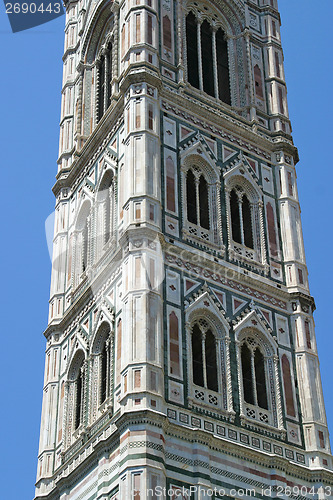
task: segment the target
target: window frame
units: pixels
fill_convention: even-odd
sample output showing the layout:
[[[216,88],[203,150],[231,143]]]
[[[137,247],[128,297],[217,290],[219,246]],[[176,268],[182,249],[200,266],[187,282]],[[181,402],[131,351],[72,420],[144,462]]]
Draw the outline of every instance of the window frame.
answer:
[[[187,366],[187,378],[189,382],[189,386],[188,399],[190,406],[205,407],[225,415],[233,416],[235,414],[233,406],[230,359],[230,341],[229,334],[230,326],[219,307],[217,307],[215,302],[208,291],[204,289],[200,297],[186,309],[186,343],[188,347]],[[192,332],[194,324],[203,321],[207,324],[207,329],[211,330],[216,342],[216,358],[217,372],[218,392],[198,386],[193,383],[192,348]],[[207,301],[211,305],[207,311]]]
[[[231,77],[230,58],[231,46],[228,34],[229,30],[222,21],[221,13],[216,13],[210,12],[210,15],[204,12],[198,12],[198,8],[191,4],[185,13],[184,24],[184,47],[185,75],[188,85],[212,99],[217,100],[226,105],[232,106]],[[211,82],[207,77],[203,62],[205,50],[211,53],[211,57],[212,63],[209,67]],[[221,63],[221,57],[219,57],[221,46],[221,38],[225,43],[226,58],[227,65]],[[192,48],[191,66],[196,68],[190,74],[189,67],[189,46]],[[211,31],[211,44],[202,43],[209,30]],[[224,80],[229,83],[228,89],[223,86]],[[192,31],[192,40],[189,34],[189,27]],[[226,71],[226,75],[222,74],[221,67]],[[198,75],[192,73],[197,69]],[[193,38],[196,30],[196,36],[194,41]],[[197,61],[192,60],[196,55]],[[221,31],[223,37],[219,36]]]
[[[264,219],[264,209],[263,196],[259,188],[252,179],[250,181],[250,175],[247,167],[241,158],[239,165],[231,171],[227,171],[224,175],[226,208],[228,237],[228,250],[230,261],[243,262],[255,269],[268,275],[269,269],[267,258]],[[232,218],[231,195],[234,190],[239,198],[240,206],[243,207],[241,199],[246,195],[251,208],[252,232],[253,248],[248,247],[244,244],[245,236],[243,232],[242,244],[233,239],[232,228]],[[241,212],[242,212],[240,207],[239,213],[240,222],[242,221]]]
[[[255,429],[257,425],[269,428],[278,435],[284,435],[286,431],[284,426],[282,410],[282,405],[281,386],[279,376],[279,358],[277,354],[277,347],[272,338],[269,332],[266,332],[259,317],[253,309],[245,319],[241,320],[239,324],[234,327],[236,344],[236,351],[238,371],[238,384],[240,407],[240,416],[242,425],[251,426],[251,423]],[[252,404],[245,401],[243,382],[242,352],[242,347],[245,342],[253,352],[253,356],[256,349],[259,348],[264,358],[267,403],[268,409],[263,408],[259,406],[257,401]],[[256,326],[252,326],[255,322]]]
[[[220,344],[221,340],[219,337],[213,324],[203,315],[202,316],[194,318],[189,327],[189,338],[188,342],[189,350],[188,362],[189,378],[191,382],[190,393],[191,398],[195,404],[203,405],[221,409],[223,405],[222,399],[222,394],[221,351]],[[215,339],[216,364],[217,374],[216,372],[217,382],[217,391],[207,388],[207,382],[206,375],[207,366],[204,353],[205,349],[202,350],[203,362],[203,372],[204,386],[198,385],[194,383],[193,364],[193,346],[192,342],[193,334],[193,330],[196,325],[198,326],[203,337],[210,330]],[[205,343],[204,341],[202,344],[202,348]]]
[[[190,150],[188,154],[181,159],[181,179],[182,201],[183,208],[182,213],[182,232],[183,238],[216,250],[224,254],[224,250],[222,234],[222,228],[220,194],[220,183],[219,174],[215,165],[208,161],[208,155],[203,157],[196,154],[192,154]],[[205,179],[207,187],[208,197],[209,221],[209,230],[188,220],[187,191],[187,176],[190,169],[194,175],[197,188],[196,194],[197,204],[196,206],[197,216],[200,220],[199,189],[199,183],[201,175]],[[195,149],[206,147],[199,140]]]

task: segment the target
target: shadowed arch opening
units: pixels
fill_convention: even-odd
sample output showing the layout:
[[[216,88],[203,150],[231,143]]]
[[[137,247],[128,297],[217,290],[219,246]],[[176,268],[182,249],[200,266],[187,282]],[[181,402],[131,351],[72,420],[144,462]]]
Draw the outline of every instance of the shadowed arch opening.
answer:
[[[208,389],[214,391],[218,392],[218,374],[217,365],[216,342],[215,336],[210,328],[200,326],[200,321],[193,324],[191,339],[192,343],[192,362],[193,380],[194,384]]]
[[[198,51],[197,28],[197,22],[194,14],[191,11],[186,18],[186,33],[187,55],[187,62],[188,80],[191,85],[196,88],[199,88],[199,78],[198,55]]]
[[[243,386],[244,400],[250,404],[254,404],[253,389],[252,369],[251,364],[251,353],[247,345],[243,344],[241,351],[242,372],[243,380]]]
[[[268,397],[266,381],[266,372],[267,368],[265,358],[261,349],[253,337],[250,336],[246,338],[241,346],[241,362],[242,380],[244,401],[249,404],[268,410]]]
[[[187,215],[188,221],[196,225],[198,221],[197,216],[197,206],[196,187],[195,176],[190,168],[187,173],[186,182],[187,207]]]
[[[92,351],[94,355],[94,361],[98,374],[97,378],[98,380],[97,388],[99,405],[100,404],[104,403],[108,397],[110,392],[110,388],[112,384],[111,375],[111,366],[113,354],[112,352],[113,344],[111,341],[111,325],[106,321],[104,321],[98,328],[92,348]]]
[[[233,189],[230,194],[230,203],[231,213],[232,233],[232,237],[235,242],[240,243],[241,243],[241,228],[240,221],[239,204],[239,200],[236,191]]]
[[[85,359],[83,351],[79,350],[75,355],[71,364],[69,371],[68,379],[71,385],[70,392],[73,396],[71,398],[73,407],[72,406],[73,422],[73,430],[76,430],[83,422],[83,411],[84,389],[84,363]]]
[[[231,105],[228,46],[224,31],[220,27],[217,31],[213,20],[202,19],[198,20],[195,14],[191,10],[186,17],[186,38],[187,60],[187,72],[188,82],[194,87],[203,91],[207,94]]]
[[[261,408],[268,409],[267,392],[266,383],[265,370],[265,366],[264,357],[258,347],[255,351],[254,358],[255,374],[256,388],[257,398],[258,404]]]
[[[245,194],[242,199],[242,214],[243,222],[244,240],[244,244],[249,248],[254,248],[253,242],[253,238],[252,221],[251,208],[250,203],[247,196]]]
[[[200,216],[200,223],[201,227],[208,229],[210,229],[209,214],[209,205],[208,186],[206,181],[203,175],[201,175],[199,181],[199,194]]]

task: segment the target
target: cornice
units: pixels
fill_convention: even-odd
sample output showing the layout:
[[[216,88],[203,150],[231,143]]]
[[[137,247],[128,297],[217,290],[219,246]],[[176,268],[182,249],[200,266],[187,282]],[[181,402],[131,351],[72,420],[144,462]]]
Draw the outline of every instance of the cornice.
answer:
[[[298,158],[297,148],[293,145],[291,136],[283,133],[274,133],[267,131],[267,133],[258,133],[257,129],[260,128],[258,122],[250,122],[241,116],[231,107],[225,107],[219,115],[217,112],[217,108],[202,95],[198,95],[188,87],[176,86],[173,88],[169,85],[164,85],[161,91],[161,98],[167,100],[172,113],[172,108],[178,107],[180,113],[187,115],[192,114],[198,127],[207,131],[214,135],[219,135],[219,129],[223,129],[223,131],[236,136],[243,142],[245,137],[251,144],[254,151],[257,148],[263,148],[262,153],[254,153],[264,157],[266,161],[270,161],[271,153],[283,149],[293,156]],[[200,121],[205,121],[209,122],[206,127],[200,126]],[[189,107],[189,101],[193,103]],[[184,88],[183,92],[180,91]]]
[[[76,158],[69,169],[62,169],[56,176],[57,180],[52,189],[56,198],[62,188],[66,188],[70,189],[82,174],[82,179],[86,173],[96,160],[99,155],[103,152],[114,134],[121,124],[123,118],[122,111],[124,103],[124,98],[119,94],[113,97],[113,102],[98,125],[89,137],[81,150],[73,152]],[[110,122],[114,125],[110,131]]]
[[[64,489],[76,484],[79,479],[85,476],[93,464],[97,466],[99,458],[103,452],[120,446],[120,435],[131,426],[143,424],[160,428],[168,436],[190,443],[198,443],[229,456],[271,470],[273,475],[278,471],[284,475],[310,483],[322,483],[333,486],[333,472],[324,469],[318,470],[312,470],[304,466],[293,463],[286,458],[274,455],[258,450],[253,449],[239,443],[234,443],[222,437],[218,437],[202,429],[191,429],[176,424],[169,420],[166,414],[146,409],[120,415],[117,413],[105,424],[104,428],[112,425],[116,425],[116,431],[104,440],[99,442],[94,446],[92,451],[81,463],[77,464],[77,457],[82,453],[83,449],[93,442],[95,435],[89,436],[69,459],[58,468],[52,478],[48,478],[49,482],[56,482],[56,486],[49,494],[36,496],[34,500],[58,500],[59,496]],[[60,476],[71,463],[76,463],[75,468],[65,477]]]
[[[165,252],[170,254],[177,259],[181,258],[182,261],[187,261],[193,264],[193,266],[202,268],[204,270],[205,267],[215,272],[228,277],[228,273],[231,271],[239,271],[239,268],[233,264],[222,259],[217,262],[214,260],[207,259],[205,255],[202,255],[202,259],[199,267],[197,261],[197,253],[194,247],[192,252],[190,248],[183,248],[175,245],[165,240]],[[275,286],[265,278],[256,274],[253,276],[249,274],[239,273],[238,280],[241,284],[246,284],[257,290],[262,292],[263,290],[272,295],[288,302],[292,300],[292,297],[285,286],[281,284],[281,288],[276,286],[277,285],[274,281]],[[213,285],[224,286],[216,282],[215,282],[208,278],[204,278]],[[236,278],[232,278],[231,279],[236,280]]]
[[[309,295],[299,292],[294,292],[290,294],[290,300],[294,301],[295,300],[300,300],[298,301],[302,304],[301,305],[305,303],[305,305],[309,306],[311,308],[312,312],[314,312],[316,308],[316,306],[314,298],[309,294]]]
[[[106,280],[104,270],[99,270],[96,276],[91,281],[89,285],[82,294],[72,304],[65,312],[61,321],[56,324],[50,324],[44,332],[44,335],[48,341],[52,333],[62,333],[66,331],[71,331],[81,319],[81,315],[87,314],[90,309],[101,299],[101,295],[106,288],[114,281],[116,280],[119,272],[119,255],[122,251],[122,247],[118,246],[117,245],[116,250],[104,265],[105,266],[110,265],[110,260],[112,257],[112,263],[108,273],[108,277]]]

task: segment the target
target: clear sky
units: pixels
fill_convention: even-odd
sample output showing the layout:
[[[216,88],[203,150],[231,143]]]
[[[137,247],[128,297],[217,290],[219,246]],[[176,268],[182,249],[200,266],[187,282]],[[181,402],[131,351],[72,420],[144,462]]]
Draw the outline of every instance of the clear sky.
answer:
[[[0,370],[1,398],[1,475],[0,498],[8,500],[27,500],[33,498],[38,445],[44,364],[45,339],[42,334],[47,324],[50,277],[50,263],[44,233],[44,221],[54,208],[54,199],[51,188],[55,180],[59,129],[64,17],[25,32],[12,34],[2,1],[0,7],[1,76],[0,80],[1,114],[0,128],[1,154],[0,159],[2,184],[0,202],[2,241],[0,246],[2,270],[1,306],[1,334],[2,344]],[[311,290],[316,300],[317,310],[315,314],[317,339],[329,426],[333,435],[333,383],[332,360],[333,345],[331,312],[332,304],[332,266],[329,262],[332,243],[332,156],[328,154],[332,141],[332,64],[331,21],[333,17],[333,0],[279,0],[282,23],[282,34],[290,114],[294,131],[294,141],[299,149],[300,159],[297,169],[304,235]]]

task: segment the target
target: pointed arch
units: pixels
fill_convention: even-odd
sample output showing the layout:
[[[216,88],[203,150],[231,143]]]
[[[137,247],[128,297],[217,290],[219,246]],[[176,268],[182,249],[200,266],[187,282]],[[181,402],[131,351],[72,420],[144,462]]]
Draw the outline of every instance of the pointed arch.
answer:
[[[90,399],[90,404],[91,408],[90,415],[90,419],[91,423],[99,416],[106,406],[110,409],[113,405],[112,395],[114,383],[114,333],[112,324],[103,311],[99,313],[99,317],[97,317],[95,330],[92,335],[90,353],[90,359],[91,379],[90,390],[91,394]]]
[[[268,272],[266,253],[266,247],[263,220],[263,208],[262,193],[257,183],[253,173],[251,174],[247,165],[243,161],[241,163],[224,174],[227,215],[229,253],[232,260],[237,261],[244,261],[254,267]]]
[[[281,395],[280,382],[278,374],[278,367],[277,344],[265,327],[263,322],[254,309],[249,314],[236,325],[234,329],[237,348],[236,352],[238,363],[238,377],[240,396],[240,409],[241,419],[252,420],[275,427],[281,431],[284,431],[283,422],[283,417],[281,409]]]
[[[212,159],[213,154],[207,145],[198,141],[196,149],[199,147],[204,148],[208,152],[204,155],[192,154],[192,148],[186,153],[182,155],[181,175],[182,187],[182,198],[184,201],[185,207],[183,223],[184,223],[184,233],[187,239],[194,239],[217,246],[221,246],[222,242],[221,215],[218,208],[220,204],[220,186],[219,173],[215,163]]]
[[[80,348],[73,353],[72,358],[68,371],[68,381],[75,381],[77,378],[81,367],[85,359],[85,355],[84,351]]]
[[[83,63],[81,67],[82,91],[81,109],[78,111],[82,116],[83,135],[89,135],[101,119],[111,103],[112,91],[112,80],[116,75],[117,65],[113,62],[117,60],[118,43],[114,43],[113,31],[117,23],[117,18],[118,14],[111,8],[108,0],[102,0],[99,4],[90,4],[85,18],[91,20],[86,24],[82,25],[86,27],[82,37],[82,59]],[[94,8],[94,12],[90,11]]]
[[[66,412],[64,420],[64,430],[65,434],[64,439],[64,445],[71,444],[75,431],[84,424],[84,414],[86,394],[86,373],[85,352],[80,347],[72,353],[72,358],[70,362],[67,374],[66,393],[65,397],[68,404],[65,404]]]
[[[188,377],[190,384],[189,397],[193,404],[207,405],[219,408],[224,411],[234,412],[231,391],[230,355],[229,348],[229,325],[222,312],[222,305],[218,306],[216,298],[210,295],[207,290],[186,308],[187,344],[189,350]]]
[[[202,91],[211,96],[219,99],[226,104],[231,105],[229,60],[228,51],[228,44],[225,38],[225,32],[221,25],[221,14],[213,13],[210,5],[210,9],[205,6],[201,12],[197,3],[190,7],[186,17],[185,25],[186,27],[186,44],[187,76],[188,82],[194,87]],[[205,10],[207,14],[211,10],[210,14],[204,15]]]

